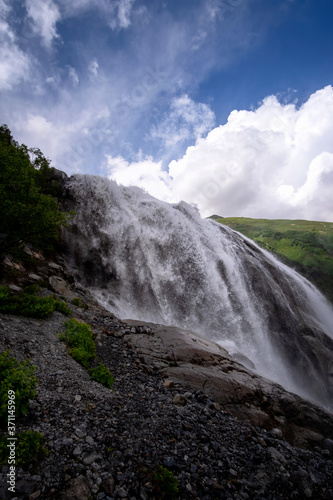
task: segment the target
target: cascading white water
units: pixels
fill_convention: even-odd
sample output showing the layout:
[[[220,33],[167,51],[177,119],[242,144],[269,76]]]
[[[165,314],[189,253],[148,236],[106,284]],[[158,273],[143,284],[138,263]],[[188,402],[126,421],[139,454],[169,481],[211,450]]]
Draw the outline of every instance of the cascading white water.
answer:
[[[242,353],[254,363],[259,373],[282,384],[288,389],[327,405],[332,395],[333,359],[333,309],[319,292],[306,280],[248,239],[228,228],[209,220],[203,220],[196,209],[183,202],[174,205],[159,201],[138,188],[126,188],[104,178],[78,175],[71,178],[68,184],[68,196],[76,212],[71,233],[67,237],[70,249],[68,257],[79,281],[89,286],[100,302],[120,318],[134,318],[187,328],[218,342],[232,353]]]

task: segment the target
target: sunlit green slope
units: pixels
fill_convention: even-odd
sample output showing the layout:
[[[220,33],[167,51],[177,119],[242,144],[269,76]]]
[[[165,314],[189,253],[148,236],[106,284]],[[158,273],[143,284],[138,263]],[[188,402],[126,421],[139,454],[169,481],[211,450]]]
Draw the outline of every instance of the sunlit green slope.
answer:
[[[286,220],[254,219],[237,217],[233,218],[223,218],[215,215],[211,218],[240,232],[257,242],[260,246],[278,255],[286,263],[301,273],[316,285],[329,299],[333,302],[333,223],[301,220]]]

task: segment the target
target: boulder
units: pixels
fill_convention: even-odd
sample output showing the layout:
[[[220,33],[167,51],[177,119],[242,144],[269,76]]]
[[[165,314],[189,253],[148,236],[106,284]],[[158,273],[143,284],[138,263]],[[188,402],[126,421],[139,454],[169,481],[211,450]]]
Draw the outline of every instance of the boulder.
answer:
[[[75,294],[73,292],[69,287],[68,283],[62,278],[57,276],[52,276],[49,278],[49,282],[53,290],[57,293],[66,297],[71,300],[75,298]]]
[[[91,498],[91,494],[89,486],[86,478],[81,475],[71,480],[70,484],[70,488],[62,496],[62,500],[88,500]]]

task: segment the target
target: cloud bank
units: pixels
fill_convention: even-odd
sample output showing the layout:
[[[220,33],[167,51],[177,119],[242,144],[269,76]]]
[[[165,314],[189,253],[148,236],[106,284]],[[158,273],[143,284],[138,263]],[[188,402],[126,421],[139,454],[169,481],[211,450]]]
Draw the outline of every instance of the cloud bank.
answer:
[[[316,92],[298,109],[295,104],[281,104],[275,96],[267,97],[255,111],[232,111],[226,124],[212,129],[205,138],[199,138],[193,146],[189,147],[182,158],[171,161],[166,172],[162,171],[160,162],[154,163],[151,158],[139,162],[127,163],[118,157],[116,162],[109,156],[107,160],[110,177],[125,185],[137,184],[146,189],[150,194],[168,201],[178,201],[182,199],[188,202],[197,204],[203,216],[208,216],[214,213],[224,216],[240,216],[270,218],[296,218],[333,221],[333,206],[332,202],[333,180],[333,88],[328,86]],[[152,171],[156,174],[154,184],[151,178]]]

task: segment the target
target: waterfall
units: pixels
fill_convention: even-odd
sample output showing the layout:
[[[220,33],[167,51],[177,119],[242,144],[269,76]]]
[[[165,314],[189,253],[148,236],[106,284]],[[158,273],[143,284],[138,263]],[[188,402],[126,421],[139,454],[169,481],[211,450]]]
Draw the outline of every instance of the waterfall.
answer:
[[[325,405],[330,405],[333,390],[333,309],[316,288],[305,279],[247,238],[229,228],[210,220],[202,219],[196,208],[184,202],[170,204],[157,200],[139,188],[118,186],[114,181],[94,176],[74,175],[67,183],[67,208],[74,208],[76,212],[71,229],[64,234],[68,244],[67,261],[79,282],[88,287],[101,303],[120,318],[132,318],[190,329],[222,345],[233,355],[242,354],[254,364],[256,372],[282,385],[287,389]]]

